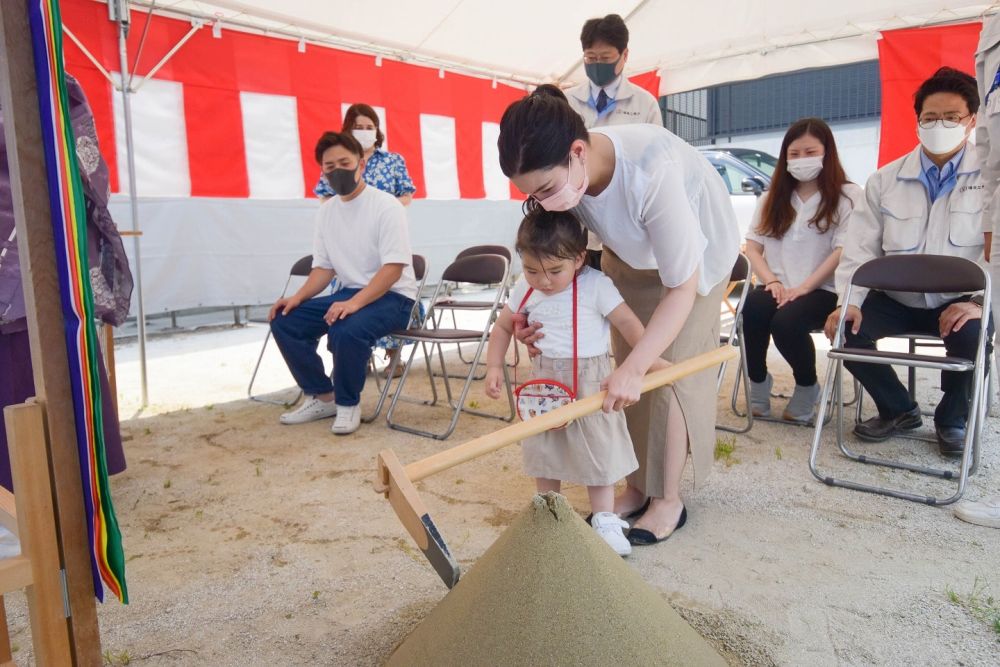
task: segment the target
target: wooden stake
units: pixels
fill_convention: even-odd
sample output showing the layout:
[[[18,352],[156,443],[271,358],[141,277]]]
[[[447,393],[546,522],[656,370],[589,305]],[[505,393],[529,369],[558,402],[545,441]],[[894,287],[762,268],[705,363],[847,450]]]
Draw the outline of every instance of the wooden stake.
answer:
[[[62,565],[65,569],[71,616],[69,622],[74,664],[99,666],[102,662],[90,556],[71,394],[68,380],[68,367],[42,142],[32,46],[28,21],[28,0],[3,0],[0,4],[0,104],[3,110],[13,203],[36,393],[48,408],[45,413],[55,494],[55,512]],[[40,664],[69,664],[65,662],[45,662]]]
[[[43,406],[37,403],[28,403],[4,408],[10,454],[12,475],[17,497],[17,509],[21,555],[1,562],[24,561],[28,568],[22,574],[28,581],[17,580],[19,571],[12,568],[10,572],[0,572],[0,589],[5,591],[26,586],[33,644],[37,663],[41,665],[73,665],[69,623],[66,617],[62,586],[61,565],[57,535]]]

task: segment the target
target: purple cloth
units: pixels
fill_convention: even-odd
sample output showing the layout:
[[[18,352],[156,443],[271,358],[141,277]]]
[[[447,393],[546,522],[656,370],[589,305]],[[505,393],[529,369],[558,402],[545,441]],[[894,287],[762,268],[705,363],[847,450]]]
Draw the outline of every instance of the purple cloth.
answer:
[[[25,310],[16,239],[14,232],[14,219],[9,171],[6,154],[6,147],[2,115],[0,115],[0,328],[25,317]]]
[[[99,152],[93,116],[83,91],[77,81],[67,74],[66,78],[70,103],[70,115],[76,141],[76,153],[86,201],[88,256],[96,317],[113,325],[120,325],[127,317],[133,285],[132,278],[120,236],[107,208],[110,196],[108,168]],[[33,374],[26,322],[26,314],[17,247],[2,111],[0,109],[0,407],[21,403],[34,394]],[[122,472],[126,467],[118,419],[102,357],[98,355],[106,452],[109,475]],[[0,485],[13,491],[4,421],[0,413]]]
[[[26,330],[13,333],[0,333],[0,367],[3,379],[0,383],[0,405],[4,406],[23,403],[27,399],[35,395],[28,334]],[[126,470],[126,465],[118,418],[112,402],[107,374],[102,358],[98,356],[102,395],[110,398],[103,401],[103,413],[108,474],[116,474]],[[0,409],[0,476],[0,485],[13,492],[13,485],[8,453],[8,445],[4,417]]]

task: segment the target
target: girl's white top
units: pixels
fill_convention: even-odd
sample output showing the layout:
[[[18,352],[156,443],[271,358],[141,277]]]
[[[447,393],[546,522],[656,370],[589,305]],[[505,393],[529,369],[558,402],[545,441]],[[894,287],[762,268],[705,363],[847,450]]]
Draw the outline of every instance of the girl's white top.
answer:
[[[610,339],[610,326],[607,316],[624,301],[611,279],[601,272],[585,266],[577,276],[578,316],[578,358],[594,357],[607,353]],[[547,358],[567,359],[573,357],[573,325],[572,308],[573,290],[571,282],[563,291],[550,295],[546,295],[537,290],[533,291],[521,312],[526,313],[529,323],[540,322],[543,326],[544,337],[535,344]],[[519,307],[529,287],[523,274],[510,293],[508,304],[512,312]]]
[[[585,225],[600,236],[605,245],[630,266],[640,270],[657,269],[664,286],[677,288],[699,270],[698,293],[706,296],[715,285],[730,275],[739,252],[740,234],[728,191],[720,175],[700,152],[666,129],[649,124],[603,127],[589,132],[607,136],[614,145],[615,163],[613,176],[606,189],[596,196],[585,195],[573,210]]]
[[[810,225],[809,221],[816,215],[821,201],[820,193],[816,193],[803,202],[797,193],[793,192],[791,201],[795,214],[795,219],[785,235],[780,239],[762,235],[757,230],[760,223],[765,195],[760,197],[746,239],[761,244],[764,248],[764,257],[770,269],[786,288],[791,288],[800,286],[836,248],[843,247],[848,231],[848,225],[855,202],[862,202],[863,192],[859,186],[849,183],[844,185],[837,209],[839,223],[835,226],[830,226],[826,233],[821,233],[815,224]],[[820,288],[835,293],[834,277],[832,273]]]

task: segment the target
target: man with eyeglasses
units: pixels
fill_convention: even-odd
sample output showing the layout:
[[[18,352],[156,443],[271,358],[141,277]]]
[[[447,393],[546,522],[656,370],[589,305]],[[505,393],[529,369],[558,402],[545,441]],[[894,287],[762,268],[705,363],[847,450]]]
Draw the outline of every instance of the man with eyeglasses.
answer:
[[[919,87],[914,97],[919,145],[908,154],[879,169],[867,182],[865,204],[856,207],[849,222],[848,237],[835,278],[837,291],[841,295],[854,270],[867,261],[884,255],[919,254],[957,256],[981,263],[984,259],[983,186],[976,149],[968,143],[979,107],[979,96],[974,77],[944,66]],[[905,333],[922,333],[942,337],[948,355],[973,360],[977,347],[982,315],[982,294],[932,294],[870,291],[854,288],[849,303],[840,305],[827,319],[825,333],[832,341],[842,307],[846,307],[846,346],[874,350],[879,339]],[[854,433],[862,441],[881,442],[900,432],[918,428],[922,423],[921,411],[891,366],[853,362],[844,363],[874,400],[879,414],[855,426]],[[962,455],[972,386],[971,372],[945,372],[941,377],[942,398],[935,411],[934,422],[940,452],[947,457]]]
[[[623,73],[629,54],[628,45],[629,31],[622,17],[616,14],[610,14],[602,18],[589,19],[584,25],[580,37],[583,50],[584,69],[588,80],[565,91],[570,104],[583,118],[587,129],[609,125],[640,123],[650,123],[662,126],[662,115],[656,98],[647,91],[631,83]]]
[[[629,31],[622,17],[616,14],[610,14],[602,18],[593,18],[586,21],[581,32],[584,68],[588,80],[565,91],[569,104],[583,119],[587,129],[611,125],[648,123],[662,126],[663,120],[657,99],[647,91],[631,83],[623,73],[629,54],[628,45]],[[595,234],[589,231],[588,262],[593,268],[600,270],[601,239]]]

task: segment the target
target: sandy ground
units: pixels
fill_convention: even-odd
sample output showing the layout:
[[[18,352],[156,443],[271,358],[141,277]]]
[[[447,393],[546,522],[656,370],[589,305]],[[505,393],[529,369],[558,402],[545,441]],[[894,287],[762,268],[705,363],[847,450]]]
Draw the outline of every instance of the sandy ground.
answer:
[[[502,426],[498,421],[465,416],[446,444],[389,430],[381,419],[350,437],[331,436],[328,421],[291,428],[277,424],[282,408],[241,399],[265,329],[253,324],[243,329],[177,336],[150,341],[151,407],[123,423],[129,469],[111,484],[127,551],[131,604],[105,603],[100,610],[103,645],[109,664],[180,665],[377,665],[446,592],[385,501],[370,488],[376,452],[390,445],[406,463]],[[1000,637],[961,600],[973,591],[1000,596],[1000,531],[963,524],[943,509],[828,487],[811,477],[806,466],[811,429],[759,422],[749,434],[735,436],[735,450],[697,490],[686,480],[687,526],[662,545],[637,549],[627,562],[736,665],[1000,665]],[[430,512],[464,568],[469,568],[528,502],[534,485],[521,475],[519,450],[513,446],[418,484]],[[970,483],[970,497],[1000,491],[999,422],[992,418],[986,427],[982,470]],[[120,345],[118,371],[122,416],[131,417],[138,408],[135,344]],[[17,662],[32,665],[24,597],[16,594],[6,598]],[[277,354],[268,354],[261,389],[276,390],[291,384]],[[938,459],[933,445],[901,441],[869,449],[914,454],[928,462]],[[423,425],[440,425],[445,411],[406,405],[402,416]],[[821,465],[841,476],[855,471],[827,447]],[[933,402],[938,378],[924,374],[921,386],[925,405]],[[581,513],[587,513],[585,489],[569,487],[567,495]],[[779,389],[790,390],[790,372],[775,361]],[[905,476],[861,470],[861,477],[900,482]],[[720,422],[735,423],[726,399],[719,397]],[[501,407],[485,398],[478,383],[471,398],[483,406]],[[944,482],[911,481],[944,496]],[[287,400],[296,394],[286,388],[273,396]]]

